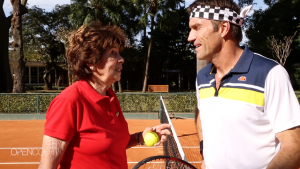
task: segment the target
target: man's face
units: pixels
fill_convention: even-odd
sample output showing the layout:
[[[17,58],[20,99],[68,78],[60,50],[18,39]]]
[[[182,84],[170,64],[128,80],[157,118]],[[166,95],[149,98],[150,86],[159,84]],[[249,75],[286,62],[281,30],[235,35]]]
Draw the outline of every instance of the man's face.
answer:
[[[202,60],[207,60],[212,61],[213,57],[217,55],[220,51],[222,47],[222,39],[220,30],[214,31],[214,29],[211,20],[200,18],[191,18],[189,22],[190,31],[188,39],[189,42],[193,42],[193,43],[195,47],[196,55],[197,59]]]

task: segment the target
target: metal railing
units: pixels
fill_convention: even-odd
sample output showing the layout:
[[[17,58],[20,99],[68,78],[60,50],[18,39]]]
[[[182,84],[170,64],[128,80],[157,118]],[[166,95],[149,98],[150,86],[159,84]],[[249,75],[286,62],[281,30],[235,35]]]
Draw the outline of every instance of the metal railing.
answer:
[[[159,98],[161,94],[163,98],[168,112],[173,113],[193,113],[196,107],[197,100],[196,99],[195,93],[117,93],[121,108],[124,113],[145,113],[160,112]],[[47,109],[51,102],[59,93],[34,93],[36,94],[28,93],[21,94],[9,93],[0,93],[0,114],[35,114],[46,113]],[[297,97],[300,102],[300,92],[296,92]]]

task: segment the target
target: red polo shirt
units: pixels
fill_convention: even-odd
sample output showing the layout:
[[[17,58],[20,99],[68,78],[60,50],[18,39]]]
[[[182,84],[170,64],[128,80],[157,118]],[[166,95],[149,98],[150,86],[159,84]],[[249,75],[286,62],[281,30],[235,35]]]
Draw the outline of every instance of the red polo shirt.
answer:
[[[127,169],[126,147],[130,139],[130,135],[128,130],[128,126],[121,110],[119,102],[114,92],[110,89],[108,89],[107,94],[109,96],[102,96],[97,92],[85,81],[78,81],[67,88],[52,101],[48,109],[46,117],[47,120],[45,124],[44,135],[50,136],[64,140],[70,141],[62,160],[60,164],[60,169],[89,169],[98,168],[113,169],[118,168]]]

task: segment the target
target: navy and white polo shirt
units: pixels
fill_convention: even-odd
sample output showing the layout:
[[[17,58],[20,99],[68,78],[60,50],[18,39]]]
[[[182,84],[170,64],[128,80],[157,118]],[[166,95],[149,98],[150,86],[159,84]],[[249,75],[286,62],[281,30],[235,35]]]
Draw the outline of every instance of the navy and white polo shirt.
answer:
[[[290,82],[289,76],[284,68],[276,62],[253,52],[246,47],[241,57],[233,69],[222,78],[218,92],[215,87],[215,73],[213,64],[211,63],[204,68],[198,73],[196,83],[198,106],[200,114],[204,144],[204,152],[205,162],[208,169],[246,169],[244,168],[259,169],[266,168],[269,163],[280,148],[280,144],[275,134],[293,127],[300,125],[300,106]]]

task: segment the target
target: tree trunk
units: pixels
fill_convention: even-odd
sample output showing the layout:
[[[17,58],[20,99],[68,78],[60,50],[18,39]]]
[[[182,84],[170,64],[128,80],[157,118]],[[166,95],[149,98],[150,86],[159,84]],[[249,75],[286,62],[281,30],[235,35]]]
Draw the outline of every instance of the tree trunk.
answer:
[[[115,92],[116,91],[115,88],[115,84],[113,82],[112,86],[112,90]]]
[[[119,93],[123,93],[122,92],[121,80],[119,80],[118,83]]]
[[[63,70],[64,69],[60,68],[58,70],[58,76],[57,87],[60,87],[61,85],[62,78],[63,74]]]
[[[147,84],[148,74],[149,66],[150,56],[152,44],[153,38],[153,32],[154,18],[155,17],[151,16],[151,30],[150,41],[148,49],[147,61],[146,63],[145,74],[144,79],[142,92],[145,93],[146,91]]]
[[[72,83],[72,76],[70,68],[70,65],[68,61],[67,65],[68,63],[67,67],[68,65],[68,81],[69,87]]]
[[[55,82],[54,83],[56,88],[58,86],[58,82],[59,74],[58,76],[59,71],[57,67],[54,69]]]
[[[10,67],[9,62],[8,48],[9,40],[9,30],[11,25],[11,21],[12,15],[6,18],[3,8],[3,4],[4,0],[0,0],[0,4],[2,8],[0,11],[0,36],[0,78],[1,76],[0,91],[3,92],[11,92],[13,88],[13,81]]]
[[[25,67],[23,50],[22,33],[22,23],[21,8],[21,4],[20,0],[14,0],[13,9],[13,16],[11,25],[12,27],[13,35],[14,39],[13,46],[13,53],[12,57],[14,61],[13,67],[14,71],[13,93],[24,93],[25,91],[25,85],[24,72]]]
[[[197,73],[196,71],[197,75],[199,71],[211,62],[207,61],[208,60],[200,60],[196,58],[197,62],[197,71],[196,69]]]
[[[44,83],[44,90],[52,90],[51,75],[50,77],[51,73],[51,70],[50,70],[48,65],[46,65],[45,68],[45,74],[43,75]]]
[[[0,0],[0,4],[2,8],[0,11],[0,37],[0,74],[1,80],[0,87],[0,91],[7,92],[11,92],[13,88],[13,81],[10,67],[9,62],[8,48],[9,40],[9,31],[11,24],[11,20],[13,16],[11,15],[8,17],[6,17],[4,12],[3,7],[4,0]],[[21,11],[21,15],[26,14],[28,11],[26,7],[25,6],[27,2],[27,0],[22,0]]]

